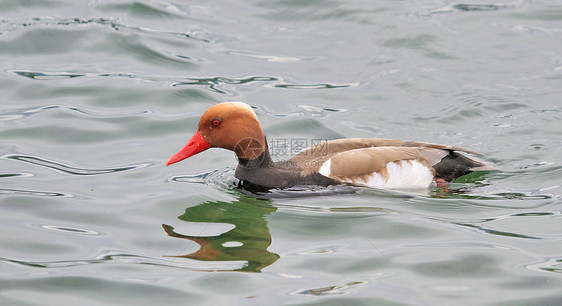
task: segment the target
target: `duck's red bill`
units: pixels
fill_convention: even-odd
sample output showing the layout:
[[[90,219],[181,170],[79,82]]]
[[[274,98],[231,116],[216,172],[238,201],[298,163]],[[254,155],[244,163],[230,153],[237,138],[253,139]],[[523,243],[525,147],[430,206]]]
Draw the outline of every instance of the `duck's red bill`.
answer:
[[[183,160],[187,158],[210,148],[211,144],[198,132],[196,132],[184,147],[178,152],[167,160],[166,165],[167,166]]]

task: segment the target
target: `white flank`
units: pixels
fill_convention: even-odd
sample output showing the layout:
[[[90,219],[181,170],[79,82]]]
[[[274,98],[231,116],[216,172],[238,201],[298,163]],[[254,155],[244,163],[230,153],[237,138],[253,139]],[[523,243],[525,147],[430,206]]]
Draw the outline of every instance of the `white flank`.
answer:
[[[330,177],[331,171],[331,158],[325,162],[323,163],[318,172],[318,173],[327,177]]]
[[[390,162],[386,166],[389,176],[388,181],[379,173],[375,172],[367,176],[366,180],[358,178],[355,182],[351,179],[344,180],[345,182],[370,187],[384,189],[407,189],[428,188],[433,181],[433,174],[428,168],[416,160],[410,160],[406,161],[402,161],[400,165],[394,162]]]

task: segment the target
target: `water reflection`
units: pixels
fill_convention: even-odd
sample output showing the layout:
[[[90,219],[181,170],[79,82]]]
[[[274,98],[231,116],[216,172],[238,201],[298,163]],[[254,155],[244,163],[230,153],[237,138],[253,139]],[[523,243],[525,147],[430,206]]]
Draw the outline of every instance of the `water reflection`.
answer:
[[[234,228],[217,236],[204,236],[184,235],[176,232],[173,227],[164,224],[163,228],[170,237],[187,239],[197,243],[201,247],[195,252],[190,254],[174,256],[204,261],[244,261],[248,263],[242,267],[232,271],[259,272],[264,268],[274,263],[280,256],[267,250],[271,243],[271,236],[267,223],[266,216],[277,210],[269,202],[250,197],[242,196],[236,201],[229,202],[219,201],[206,202],[196,206],[187,208],[185,212],[179,219],[190,222],[221,223],[233,224]]]

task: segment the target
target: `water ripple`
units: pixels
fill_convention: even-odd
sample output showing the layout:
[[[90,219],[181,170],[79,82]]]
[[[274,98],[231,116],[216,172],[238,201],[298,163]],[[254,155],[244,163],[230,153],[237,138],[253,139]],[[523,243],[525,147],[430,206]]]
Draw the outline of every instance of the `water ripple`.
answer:
[[[335,295],[350,294],[349,289],[359,285],[364,285],[369,282],[363,281],[355,281],[353,282],[349,282],[342,285],[335,285],[319,288],[301,290],[293,293],[294,294],[303,295],[322,296],[331,295]]]
[[[267,55],[257,54],[245,51],[228,50],[226,51],[220,51],[217,53],[221,53],[229,55],[235,55],[248,57],[262,60],[272,62],[284,62],[282,63],[288,62],[311,61],[315,59],[313,58],[295,57],[286,57],[281,56]]]
[[[234,169],[231,167],[225,167],[225,168],[202,173],[201,174],[173,176],[167,180],[170,182],[189,183],[194,183],[206,185],[211,187],[231,194],[239,192],[260,199],[287,198],[292,198],[315,197],[342,194],[352,194],[357,192],[357,188],[345,185],[323,186],[296,186],[288,188],[263,190],[260,188],[253,190],[247,190],[241,186],[240,181],[234,177]]]
[[[0,174],[0,179],[3,178],[21,177],[32,177],[35,175],[28,173],[3,173],[5,174]]]
[[[562,258],[548,258],[543,261],[539,263],[536,263],[528,265],[526,267],[533,270],[538,270],[545,271],[549,272],[562,273]]]
[[[102,236],[105,235],[101,233],[96,231],[90,230],[71,227],[66,226],[48,225],[36,224],[38,225],[33,225],[48,230],[55,231],[73,234],[87,235],[90,236]]]
[[[223,76],[196,78],[191,77],[175,80],[169,77],[153,76],[130,73],[110,73],[104,72],[100,73],[82,72],[52,71],[54,72],[26,70],[8,70],[7,72],[14,74],[18,76],[40,81],[46,81],[87,77],[91,78],[102,77],[111,77],[135,79],[139,80],[157,82],[171,82],[171,87],[196,86],[201,86],[206,87],[217,93],[233,96],[238,94],[234,91],[225,89],[223,85],[247,85],[259,82],[265,83],[264,87],[271,88],[294,89],[308,90],[313,89],[332,89],[356,87],[360,84],[358,83],[341,84],[323,83],[306,84],[290,82],[278,77],[264,76],[248,76],[239,78],[221,77]]]
[[[26,108],[15,110],[0,114],[0,122],[5,121],[10,121],[19,120],[30,116],[36,114],[52,110],[62,110],[80,113],[81,114],[96,117],[101,117],[105,118],[114,117],[119,117],[137,115],[142,115],[151,113],[151,111],[145,110],[140,112],[130,113],[107,113],[89,110],[72,106],[62,105],[58,105],[45,105],[38,107]]]
[[[149,166],[151,163],[145,163],[116,168],[102,169],[91,169],[74,167],[58,162],[50,161],[42,158],[26,155],[9,154],[1,157],[0,158],[11,159],[29,163],[43,167],[49,168],[62,173],[74,175],[97,175],[108,174],[125,171],[143,168]]]
[[[541,200],[547,200],[555,198],[555,194],[541,193],[549,188],[531,191],[506,191],[491,187],[489,191],[479,191],[483,188],[487,187],[487,184],[478,184],[476,185],[468,184],[457,189],[452,189],[448,192],[444,192],[443,190],[438,188],[431,190],[431,197],[438,198],[442,198],[474,200],[478,200],[487,201],[491,200],[495,201],[510,200],[524,200],[528,201]],[[508,206],[501,204],[496,207],[513,208],[518,208],[521,207],[516,205]],[[476,203],[472,203],[471,205],[476,205]]]
[[[222,94],[227,94],[234,97],[237,93],[223,88],[224,85],[246,85],[258,82],[274,82],[280,80],[276,77],[258,76],[250,76],[239,78],[231,78],[218,76],[214,77],[194,78],[192,77],[176,79],[166,76],[167,77],[145,75],[133,73],[111,73],[105,72],[99,73],[85,72],[75,73],[63,71],[56,72],[52,72],[25,70],[8,70],[8,72],[22,77],[40,81],[45,81],[87,77],[92,78],[103,77],[124,78],[155,82],[170,82],[172,87],[195,86],[207,87],[213,91]],[[341,87],[338,85],[323,84],[318,86],[326,88],[332,88]],[[302,86],[306,89],[307,85],[286,85],[289,86]],[[348,87],[346,84],[343,87]]]
[[[189,175],[185,175],[173,176],[167,180],[170,182],[182,182],[197,183],[206,184],[217,180],[233,178],[233,167],[226,167],[222,169],[218,169],[210,171],[197,174]]]
[[[25,19],[2,19],[0,23],[4,26],[9,26],[9,28],[4,31],[0,31],[0,35],[12,31],[25,27],[40,26],[63,26],[86,25],[97,25],[106,26],[115,31],[129,31],[147,34],[154,34],[160,36],[164,35],[168,36],[192,39],[198,41],[209,43],[215,43],[222,40],[221,36],[217,34],[208,33],[200,29],[182,32],[168,31],[164,31],[158,30],[144,26],[133,26],[120,23],[115,18],[66,18],[62,19],[48,18],[37,18]]]
[[[230,92],[220,86],[224,84],[235,85],[243,85],[252,83],[257,82],[268,82],[277,81],[278,79],[274,77],[260,76],[249,76],[251,77],[237,78],[216,77],[206,78],[187,78],[186,81],[175,82],[171,85],[174,87],[189,86],[197,85],[195,86],[203,86],[207,87],[216,92],[222,94],[227,94],[233,96],[237,94],[234,92]]]
[[[185,175],[173,176],[167,180],[170,182],[187,183],[192,183],[203,184],[224,192],[232,194],[235,190],[235,186],[233,182],[235,181],[234,174],[234,168],[230,167],[226,167],[224,168],[198,174],[190,175]]]
[[[321,83],[319,84],[278,84],[273,86],[275,87],[289,89],[327,89],[342,88],[353,87],[358,85],[358,83],[347,84],[337,85],[325,83]]]
[[[503,5],[489,4],[456,4],[452,6],[453,8],[462,11],[490,11],[497,10],[503,7],[501,6]]]
[[[426,14],[428,14],[451,13],[458,11],[465,12],[483,12],[494,11],[511,7],[506,4],[480,4],[460,3],[458,4],[450,4],[446,6],[439,8],[431,10]]]
[[[184,262],[150,257],[139,255],[108,251],[92,259],[82,259],[58,261],[26,261],[13,259],[4,257],[0,257],[0,262],[8,263],[36,268],[61,268],[104,263],[117,263],[140,264],[145,264],[165,267],[182,268],[193,270],[200,270],[192,265],[188,265]]]
[[[40,196],[61,197],[74,197],[73,195],[65,193],[39,191],[37,191],[18,189],[6,189],[0,188],[0,195],[29,195]]]
[[[462,223],[455,223],[458,225],[462,226],[476,229],[476,230],[484,232],[488,234],[503,236],[515,238],[531,239],[535,239],[539,240],[544,238],[539,237],[520,234],[509,232],[497,230],[486,228],[485,227],[472,224]]]
[[[266,114],[276,117],[288,117],[303,116],[310,117],[308,116],[317,117],[324,117],[330,113],[344,113],[349,111],[349,109],[343,108],[327,107],[324,105],[299,104],[295,106],[300,109],[287,112],[275,112],[271,111],[263,106],[257,106],[253,107],[260,112]]]
[[[139,74],[129,73],[92,73],[88,72],[74,73],[62,71],[49,72],[45,72],[28,70],[8,70],[7,72],[23,77],[30,78],[30,79],[43,81],[50,80],[65,79],[81,77],[116,77],[121,78],[136,79],[146,81],[167,81],[170,79],[167,77],[160,77],[143,75]]]
[[[28,71],[7,71],[17,75],[37,80],[61,79],[68,78],[72,78],[85,76],[85,74],[75,74],[63,72],[49,73],[36,72]]]

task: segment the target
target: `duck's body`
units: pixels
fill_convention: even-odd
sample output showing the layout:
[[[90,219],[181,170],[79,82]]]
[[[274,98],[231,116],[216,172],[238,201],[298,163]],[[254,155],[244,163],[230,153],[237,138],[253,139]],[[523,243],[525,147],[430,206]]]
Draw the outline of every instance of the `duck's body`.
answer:
[[[267,142],[254,111],[247,104],[240,102],[226,102],[215,105],[204,113],[199,123],[198,130],[185,147],[168,160],[167,165],[177,162],[212,147],[219,147],[231,150],[237,154],[239,162],[235,175],[246,186],[269,188],[281,188],[302,185],[317,185],[324,186],[342,184],[348,184],[378,188],[394,189],[426,188],[433,185],[452,181],[456,178],[474,171],[483,171],[496,169],[481,162],[458,153],[462,152],[479,155],[479,153],[457,147],[419,142],[383,139],[369,139],[357,138],[332,140],[318,143],[300,152],[288,160],[273,163],[267,146]]]

